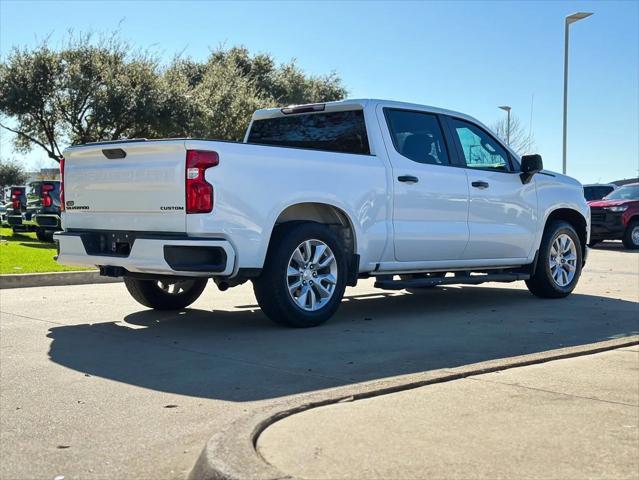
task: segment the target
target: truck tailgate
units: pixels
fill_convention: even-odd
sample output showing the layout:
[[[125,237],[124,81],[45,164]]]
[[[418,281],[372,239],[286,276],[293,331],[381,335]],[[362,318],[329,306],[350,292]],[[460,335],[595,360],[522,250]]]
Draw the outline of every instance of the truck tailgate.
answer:
[[[83,229],[184,232],[186,228],[185,197],[185,171],[186,153],[184,140],[157,141],[135,141],[90,145],[70,148],[65,151],[64,180],[64,198],[66,210],[63,217],[63,228],[68,229]]]

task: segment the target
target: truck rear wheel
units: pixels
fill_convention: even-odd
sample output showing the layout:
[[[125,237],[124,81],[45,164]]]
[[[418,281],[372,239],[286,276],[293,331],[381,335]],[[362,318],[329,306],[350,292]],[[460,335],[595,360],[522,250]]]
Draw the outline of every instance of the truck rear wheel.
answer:
[[[272,321],[287,326],[300,328],[317,326],[328,320],[338,309],[345,290],[347,275],[347,265],[344,246],[339,237],[326,226],[315,222],[305,222],[282,226],[274,233],[261,276],[253,281],[256,299],[264,312]]]
[[[206,286],[208,278],[198,278],[172,281],[144,280],[128,277],[124,277],[124,282],[127,289],[133,298],[141,304],[147,307],[159,310],[175,310],[184,308],[188,306],[198,299]]]
[[[546,228],[541,243],[535,273],[526,283],[530,292],[539,297],[546,298],[560,298],[565,297],[573,291],[580,277],[582,265],[582,246],[578,235],[571,225],[563,221],[555,221]]]
[[[40,228],[36,230],[36,235],[38,239],[39,240],[43,242],[53,242],[53,238],[54,232],[50,230],[46,230]]]

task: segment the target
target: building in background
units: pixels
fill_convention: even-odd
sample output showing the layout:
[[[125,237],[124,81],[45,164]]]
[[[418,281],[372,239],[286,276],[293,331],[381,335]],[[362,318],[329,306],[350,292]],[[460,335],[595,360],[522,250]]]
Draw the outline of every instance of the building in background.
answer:
[[[27,172],[28,177],[25,183],[27,185],[34,181],[51,180],[59,180],[59,168],[41,168],[40,170]]]

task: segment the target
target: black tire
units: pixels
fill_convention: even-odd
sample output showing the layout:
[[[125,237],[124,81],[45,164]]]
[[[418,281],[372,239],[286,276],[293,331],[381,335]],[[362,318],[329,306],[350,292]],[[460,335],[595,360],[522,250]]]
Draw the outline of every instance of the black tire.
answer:
[[[526,283],[530,292],[539,297],[544,298],[562,298],[567,296],[573,291],[577,284],[581,273],[583,258],[583,250],[580,239],[574,228],[569,223],[562,221],[554,221],[546,227],[541,243],[535,273]],[[576,257],[575,274],[571,281],[565,286],[560,286],[553,278],[549,261],[553,242],[562,234],[568,235],[573,242],[576,248]]]
[[[399,275],[401,280],[408,280],[418,278],[442,278],[446,276],[446,272],[431,272],[433,273],[411,274],[405,274]],[[436,285],[429,285],[431,286],[413,287],[406,289],[408,292],[415,291],[420,291],[426,289],[431,289],[436,287]]]
[[[198,299],[206,286],[208,278],[196,278],[183,281],[179,281],[174,283],[182,290],[175,293],[171,293],[161,288],[158,281],[152,280],[144,280],[128,277],[124,277],[124,283],[131,296],[138,302],[144,306],[158,310],[175,310],[184,308],[188,306]]]
[[[637,241],[633,240],[633,231],[639,230],[639,221],[635,220],[629,223],[624,233],[623,240],[623,244],[625,248],[634,250],[639,248],[639,238]],[[637,235],[637,233],[634,234]]]
[[[259,277],[253,280],[254,292],[258,303],[265,314],[276,323],[290,327],[303,328],[317,326],[327,321],[337,310],[343,297],[347,278],[347,264],[344,245],[338,236],[323,224],[312,222],[295,222],[278,227],[271,240],[263,271]],[[332,252],[335,260],[337,271],[337,278],[333,290],[332,295],[325,305],[314,311],[305,310],[294,301],[290,292],[287,271],[290,259],[297,248],[307,240],[319,240],[328,246]]]
[[[53,236],[54,232],[50,230],[38,229],[36,231],[36,235],[38,239],[39,240],[43,242],[53,242]]]

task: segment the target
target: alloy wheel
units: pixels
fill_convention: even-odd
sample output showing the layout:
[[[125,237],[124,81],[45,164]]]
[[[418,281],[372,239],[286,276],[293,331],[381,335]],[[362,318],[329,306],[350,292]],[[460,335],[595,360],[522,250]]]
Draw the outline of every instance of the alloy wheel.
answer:
[[[311,239],[303,242],[296,247],[289,260],[287,271],[287,285],[290,296],[297,306],[306,311],[316,311],[324,307],[332,298],[337,282],[338,271],[335,257],[328,244],[316,239]]]
[[[554,282],[561,287],[566,287],[571,283],[575,276],[577,268],[577,248],[571,237],[565,234],[560,234],[555,239],[550,250],[549,261],[550,271]]]

